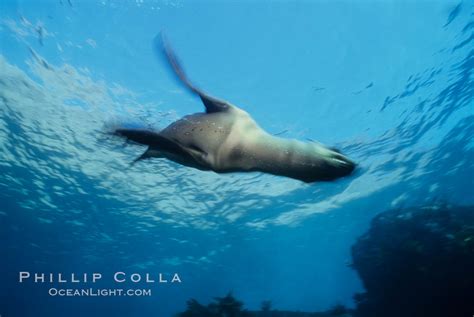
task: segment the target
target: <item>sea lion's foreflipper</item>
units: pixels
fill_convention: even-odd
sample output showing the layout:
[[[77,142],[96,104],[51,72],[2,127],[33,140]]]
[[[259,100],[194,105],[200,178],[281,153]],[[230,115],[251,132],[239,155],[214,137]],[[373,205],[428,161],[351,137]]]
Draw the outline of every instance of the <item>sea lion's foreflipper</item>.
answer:
[[[206,113],[210,113],[224,111],[229,108],[229,104],[225,101],[210,96],[197,87],[190,81],[186,75],[182,66],[181,66],[177,57],[170,46],[163,32],[155,38],[155,48],[161,48],[165,54],[168,61],[173,71],[182,83],[189,89],[193,92],[199,95],[206,109]]]

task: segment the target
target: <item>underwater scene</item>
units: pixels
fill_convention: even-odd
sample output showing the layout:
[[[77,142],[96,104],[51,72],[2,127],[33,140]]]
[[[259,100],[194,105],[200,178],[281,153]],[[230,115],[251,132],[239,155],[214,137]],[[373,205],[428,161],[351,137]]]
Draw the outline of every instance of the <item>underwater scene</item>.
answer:
[[[0,10],[0,316],[56,316],[307,317],[311,316],[382,317],[470,317],[474,315],[474,9],[473,1],[346,1],[96,0],[2,0]]]

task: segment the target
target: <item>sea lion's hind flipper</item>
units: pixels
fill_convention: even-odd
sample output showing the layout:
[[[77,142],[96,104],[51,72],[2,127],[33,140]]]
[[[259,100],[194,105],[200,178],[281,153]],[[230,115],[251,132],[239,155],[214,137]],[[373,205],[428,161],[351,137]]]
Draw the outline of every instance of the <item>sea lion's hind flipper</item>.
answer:
[[[178,59],[168,42],[163,32],[159,32],[161,33],[155,37],[154,43],[156,49],[160,48],[159,51],[163,51],[174,73],[185,86],[193,92],[199,95],[206,109],[206,113],[210,113],[228,110],[229,106],[227,102],[208,95],[208,94],[204,92],[193,84],[188,78],[185,72]]]
[[[150,158],[153,156],[150,153],[150,149],[148,146],[148,149],[142,154],[130,163],[131,166],[135,165],[135,163],[137,163],[139,161]]]
[[[112,134],[118,136],[126,138],[128,140],[144,145],[152,146],[161,136],[157,132],[145,129],[125,128],[116,128]]]
[[[152,157],[161,157],[160,152],[162,153],[165,158],[167,154],[169,154],[183,158],[186,160],[192,159],[192,155],[197,153],[199,157],[205,154],[195,148],[194,147],[191,151],[174,140],[166,137],[162,135],[158,132],[139,129],[116,129],[113,134],[120,136],[137,143],[148,146],[148,149],[132,163],[132,165],[140,160]]]

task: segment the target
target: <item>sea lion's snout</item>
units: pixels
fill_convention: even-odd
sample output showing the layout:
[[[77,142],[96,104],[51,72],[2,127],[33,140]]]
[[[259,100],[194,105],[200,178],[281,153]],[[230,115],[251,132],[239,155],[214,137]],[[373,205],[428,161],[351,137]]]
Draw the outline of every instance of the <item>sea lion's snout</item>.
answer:
[[[350,175],[354,170],[356,166],[356,163],[355,163],[348,158],[346,156],[342,155],[340,151],[333,151],[331,156],[329,160],[329,165],[333,166],[332,167],[332,175],[336,178]]]
[[[350,175],[354,170],[356,166],[356,164],[350,160],[344,157],[342,158],[344,159],[337,159],[340,164],[339,169],[341,169],[344,176],[346,175]]]
[[[356,169],[356,163],[351,160],[339,151],[319,145],[319,146],[312,148],[316,150],[309,153],[312,153],[303,159],[308,159],[312,162],[310,168],[305,168],[299,171],[297,178],[294,174],[292,177],[300,179],[305,182],[309,183],[317,181],[333,181],[340,178],[348,176]]]

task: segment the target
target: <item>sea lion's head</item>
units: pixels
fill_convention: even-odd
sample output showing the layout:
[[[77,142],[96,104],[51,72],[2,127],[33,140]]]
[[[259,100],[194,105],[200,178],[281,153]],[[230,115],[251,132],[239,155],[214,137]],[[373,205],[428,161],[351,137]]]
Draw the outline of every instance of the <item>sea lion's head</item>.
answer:
[[[350,175],[354,170],[357,164],[351,160],[340,152],[337,148],[328,148],[328,154],[326,154],[324,158],[324,162],[326,166],[324,170],[328,172],[323,176],[328,177],[324,180],[331,180]]]
[[[300,157],[305,164],[304,168],[299,171],[299,178],[305,182],[326,181],[331,181],[351,174],[354,170],[357,164],[344,155],[337,148],[330,148],[320,144],[311,144],[310,150],[305,153],[305,157]]]

